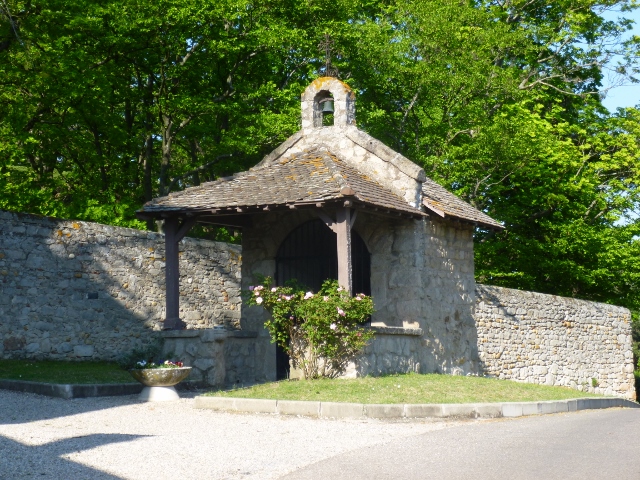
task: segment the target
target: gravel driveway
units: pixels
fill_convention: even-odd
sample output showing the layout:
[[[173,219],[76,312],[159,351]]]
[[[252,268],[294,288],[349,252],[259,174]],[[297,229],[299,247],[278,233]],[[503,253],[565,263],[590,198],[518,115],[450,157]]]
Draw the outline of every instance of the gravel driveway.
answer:
[[[193,394],[183,393],[180,401],[161,403],[140,403],[136,396],[108,397],[67,400],[0,390],[0,479],[44,478],[57,479],[200,479],[274,479],[315,462],[354,450],[457,425],[464,422],[429,420],[406,422],[387,422],[370,419],[362,420],[333,420],[264,415],[231,414],[193,408]]]

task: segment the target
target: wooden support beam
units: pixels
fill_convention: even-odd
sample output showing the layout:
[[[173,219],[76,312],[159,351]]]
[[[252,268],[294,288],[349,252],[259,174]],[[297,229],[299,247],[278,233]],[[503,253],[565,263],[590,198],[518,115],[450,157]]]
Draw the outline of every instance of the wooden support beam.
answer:
[[[178,230],[176,234],[176,242],[180,242],[186,235],[196,223],[197,219],[194,217],[190,217],[183,221]]]
[[[338,276],[338,284],[345,289],[351,294],[353,294],[352,261],[351,254],[351,219],[352,213],[349,208],[339,208],[336,213],[336,218],[335,231],[337,235]]]
[[[207,216],[202,216],[198,217],[198,222],[204,224],[222,226],[236,228],[240,229],[248,227],[252,225],[252,221],[250,216],[246,215],[225,215]]]
[[[183,329],[187,326],[179,317],[179,243],[184,237],[196,222],[196,218],[189,218],[181,223],[177,217],[170,217],[165,219],[164,225],[165,241],[165,257],[166,261],[165,266],[166,290],[166,316],[163,329],[168,330],[178,330]]]
[[[357,210],[353,210],[351,213],[350,224],[350,228],[353,228],[353,226],[357,217],[358,212]]]
[[[326,225],[328,227],[335,233],[337,233],[336,226],[336,222],[326,213],[321,211],[317,213],[319,217]]]

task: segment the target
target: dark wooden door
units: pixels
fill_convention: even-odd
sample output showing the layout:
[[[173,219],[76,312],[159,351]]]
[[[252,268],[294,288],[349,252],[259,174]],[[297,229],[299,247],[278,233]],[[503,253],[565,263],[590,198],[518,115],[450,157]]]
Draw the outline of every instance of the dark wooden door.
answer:
[[[320,218],[303,224],[291,232],[280,245],[276,258],[276,272],[275,279],[277,285],[284,285],[287,281],[295,279],[307,289],[317,292],[326,279],[337,279],[337,250],[336,235]],[[370,280],[370,255],[363,240],[356,232],[352,230],[352,271],[354,292],[370,295],[371,291]],[[277,346],[276,351],[277,379],[284,379],[289,377],[289,358],[282,348]]]

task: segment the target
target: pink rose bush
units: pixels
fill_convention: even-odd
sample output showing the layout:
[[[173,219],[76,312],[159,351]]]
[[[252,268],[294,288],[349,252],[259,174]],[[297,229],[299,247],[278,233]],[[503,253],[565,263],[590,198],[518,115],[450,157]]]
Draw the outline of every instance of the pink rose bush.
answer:
[[[373,302],[370,296],[359,294],[353,297],[334,280],[326,280],[318,293],[314,293],[298,287],[288,286],[281,287],[273,286],[273,280],[267,276],[261,285],[251,287],[245,295],[245,302],[249,305],[257,305],[266,309],[271,317],[265,324],[271,336],[271,341],[281,346],[290,357],[294,368],[299,368],[306,379],[324,377],[335,378],[344,372],[348,364],[366,345],[374,334],[362,325],[373,312]]]

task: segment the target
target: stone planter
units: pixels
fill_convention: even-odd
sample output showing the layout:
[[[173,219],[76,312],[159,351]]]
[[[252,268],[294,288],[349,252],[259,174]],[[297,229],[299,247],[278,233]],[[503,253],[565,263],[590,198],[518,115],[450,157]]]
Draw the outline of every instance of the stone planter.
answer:
[[[191,371],[191,367],[182,367],[178,368],[137,369],[128,370],[134,378],[145,386],[140,394],[139,398],[144,401],[168,401],[180,399],[174,386],[188,377]]]

